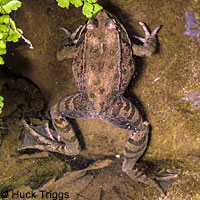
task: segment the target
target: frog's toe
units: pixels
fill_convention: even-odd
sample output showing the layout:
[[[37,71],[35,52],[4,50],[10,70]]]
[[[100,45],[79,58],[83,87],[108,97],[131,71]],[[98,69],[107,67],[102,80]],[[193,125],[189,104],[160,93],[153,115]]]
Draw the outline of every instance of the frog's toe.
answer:
[[[173,181],[177,178],[180,173],[181,172],[177,173],[171,173],[167,174],[167,173],[161,175],[163,176],[156,176],[156,178],[155,179],[159,181]]]
[[[134,36],[136,38],[144,43],[146,43],[148,39],[153,38],[155,38],[155,36],[158,32],[161,27],[161,26],[156,27],[151,34],[150,32],[145,24],[146,23],[140,22],[139,23],[142,27],[145,33],[145,38]]]
[[[58,28],[62,30],[65,32],[65,33],[67,37],[71,37],[72,33],[67,29],[63,27]]]
[[[155,36],[161,28],[162,26],[161,25],[157,27],[152,31],[151,36]]]

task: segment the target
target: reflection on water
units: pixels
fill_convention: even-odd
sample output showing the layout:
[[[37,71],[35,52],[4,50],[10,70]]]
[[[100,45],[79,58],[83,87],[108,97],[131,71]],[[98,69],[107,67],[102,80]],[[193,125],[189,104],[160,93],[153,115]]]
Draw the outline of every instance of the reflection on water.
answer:
[[[196,12],[190,10],[186,10],[185,14],[186,20],[186,29],[185,34],[190,36],[193,37],[197,38],[197,39],[200,44],[200,14]]]

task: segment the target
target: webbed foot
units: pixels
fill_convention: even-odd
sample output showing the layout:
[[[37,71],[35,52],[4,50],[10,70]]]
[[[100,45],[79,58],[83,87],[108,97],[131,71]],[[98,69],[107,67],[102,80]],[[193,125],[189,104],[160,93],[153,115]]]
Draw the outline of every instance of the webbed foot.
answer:
[[[77,148],[77,144],[72,141],[67,142],[69,143],[63,143],[60,139],[59,135],[57,135],[56,131],[52,130],[50,130],[48,123],[48,121],[45,125],[35,126],[36,127],[28,125],[26,121],[24,120],[22,120],[22,122],[25,128],[25,135],[24,140],[22,146],[17,150],[19,151],[27,149],[36,149],[44,151],[48,151],[61,153],[67,155],[76,155],[78,154],[80,150],[78,146]]]
[[[171,173],[163,172],[163,169],[160,173],[159,171],[159,174],[152,179],[156,180],[158,182],[163,191],[164,192],[162,192],[165,196],[166,194],[168,190],[168,189],[172,183],[174,181],[175,181],[180,174],[181,173],[180,169],[178,173]]]

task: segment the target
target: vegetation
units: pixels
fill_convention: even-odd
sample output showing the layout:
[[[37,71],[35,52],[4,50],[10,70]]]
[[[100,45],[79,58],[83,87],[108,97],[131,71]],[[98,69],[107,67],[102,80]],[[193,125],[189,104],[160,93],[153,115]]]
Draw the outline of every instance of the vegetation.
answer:
[[[18,41],[21,36],[21,35],[23,32],[22,30],[16,27],[15,23],[11,18],[9,15],[13,10],[17,10],[21,5],[22,3],[18,0],[0,0],[0,15],[1,13],[0,20],[0,64],[3,65],[4,63],[4,61],[1,55],[7,54],[6,53],[6,43],[9,42],[18,42]]]
[[[4,64],[4,60],[2,56],[3,55],[7,53],[6,46],[7,48],[7,42],[18,42],[19,38],[21,37],[27,42],[30,44],[30,42],[22,36],[23,32],[20,28],[17,28],[15,22],[11,18],[9,15],[12,11],[16,11],[20,6],[21,8],[21,1],[17,0],[0,0],[0,65],[2,65]],[[3,102],[4,99],[1,95],[0,97],[0,112],[1,114],[4,103]]]
[[[0,98],[0,115],[2,111],[2,109],[4,105],[3,101],[4,99],[1,95]]]
[[[82,11],[83,14],[88,18],[90,18],[96,13],[103,8],[101,7],[103,6],[101,6],[95,2],[97,2],[97,0],[55,0],[57,1],[59,6],[63,8],[69,8],[70,4],[70,3],[74,5],[75,7],[79,7],[83,6]]]

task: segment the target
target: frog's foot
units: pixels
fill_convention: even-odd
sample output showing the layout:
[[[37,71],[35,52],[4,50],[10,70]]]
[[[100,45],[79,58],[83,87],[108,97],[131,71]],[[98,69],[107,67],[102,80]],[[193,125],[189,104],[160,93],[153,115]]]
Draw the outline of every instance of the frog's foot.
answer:
[[[142,27],[145,33],[145,38],[140,37],[136,36],[133,36],[143,42],[144,44],[145,45],[150,38],[155,38],[155,36],[160,28],[162,27],[160,26],[156,27],[151,34],[150,32],[149,32],[146,25],[142,22],[139,22],[139,23]]]
[[[21,147],[17,149],[19,150],[19,151],[27,149],[36,149],[44,151],[48,151],[61,153],[67,155],[77,155],[80,151],[79,147],[78,140],[69,141],[65,143],[62,142],[59,135],[57,135],[56,131],[50,130],[48,124],[32,127],[27,124],[25,120],[21,120],[25,128],[25,136],[24,141]]]
[[[64,31],[65,32],[67,37],[63,40],[62,40],[60,45],[59,46],[57,50],[57,54],[56,55],[58,60],[60,61],[66,58],[73,58],[74,48],[77,43],[78,39],[79,39],[78,34],[78,33],[82,27],[82,25],[80,26],[76,29],[74,33],[72,33],[68,30],[62,27],[60,29]]]
[[[152,55],[155,51],[157,46],[156,35],[161,27],[161,26],[156,27],[151,34],[150,32],[149,32],[146,25],[142,22],[139,22],[139,23],[142,27],[145,33],[145,38],[140,37],[136,36],[134,36],[134,37],[142,42],[143,42],[143,46],[134,44],[132,48],[133,50],[133,54],[139,56],[147,56]]]
[[[82,25],[80,25],[72,34],[68,29],[61,27],[60,29],[64,31],[66,34],[67,38],[70,38],[72,42],[71,44],[77,44],[77,42],[79,38],[77,38],[77,34],[82,27]]]
[[[164,194],[166,195],[168,189],[174,180],[177,179],[178,175],[179,176],[181,172],[180,170],[178,173],[169,173],[163,172],[163,170],[157,174],[158,175],[152,178],[157,181],[163,190]]]

